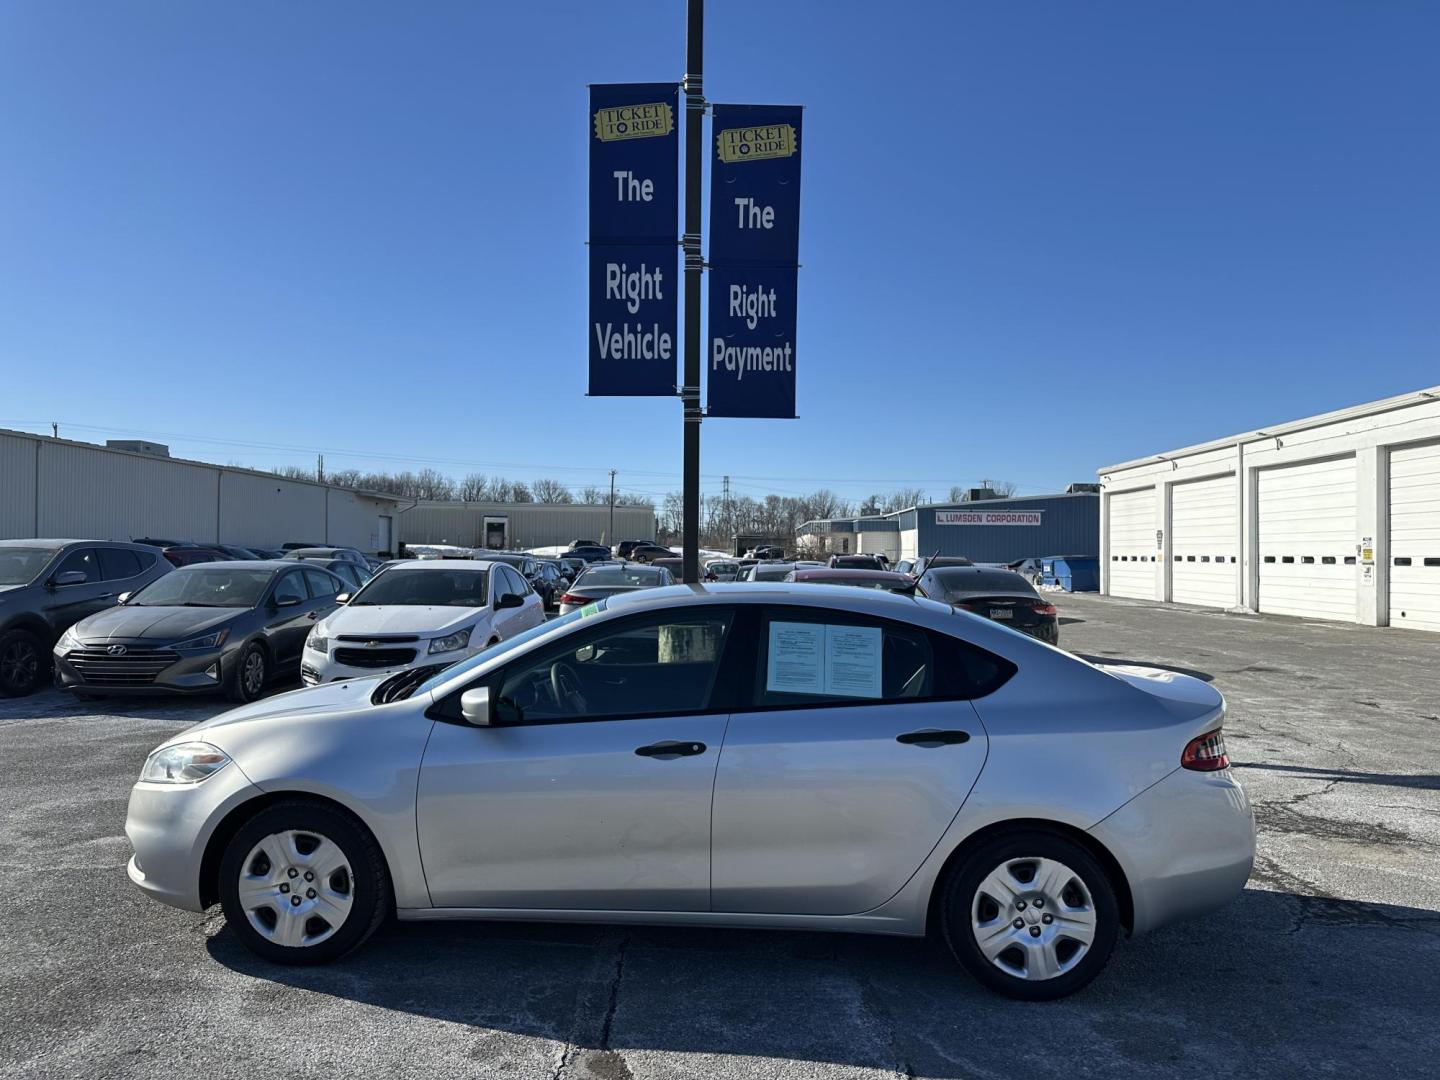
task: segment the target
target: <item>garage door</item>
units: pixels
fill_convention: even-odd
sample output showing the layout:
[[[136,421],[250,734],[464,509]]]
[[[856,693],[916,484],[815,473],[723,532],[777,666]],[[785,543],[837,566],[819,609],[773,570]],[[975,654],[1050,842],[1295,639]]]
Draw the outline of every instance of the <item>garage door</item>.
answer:
[[[1172,491],[1171,521],[1172,539],[1172,568],[1171,597],[1174,602],[1214,607],[1232,607],[1237,601],[1238,540],[1237,493],[1233,475],[1173,485]]]
[[[1258,608],[1262,612],[1351,621],[1356,618],[1356,498],[1354,458],[1345,458],[1260,471],[1258,478],[1259,581]]]
[[[1393,450],[1390,456],[1390,576],[1389,599],[1390,625],[1440,632],[1440,443],[1431,445]]]
[[[1110,595],[1150,599],[1156,599],[1156,532],[1158,528],[1154,487],[1141,490],[1114,494],[1109,497],[1109,566],[1108,591]]]

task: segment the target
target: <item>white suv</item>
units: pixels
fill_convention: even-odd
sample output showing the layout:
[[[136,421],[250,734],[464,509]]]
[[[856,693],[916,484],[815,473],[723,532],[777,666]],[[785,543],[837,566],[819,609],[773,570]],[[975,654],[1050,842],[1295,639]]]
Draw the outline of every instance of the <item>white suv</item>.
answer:
[[[497,642],[544,623],[542,600],[510,565],[484,560],[408,560],[388,565],[326,618],[316,624],[309,635],[302,660],[302,680],[308,685],[380,674],[436,663],[447,663],[466,658]]]

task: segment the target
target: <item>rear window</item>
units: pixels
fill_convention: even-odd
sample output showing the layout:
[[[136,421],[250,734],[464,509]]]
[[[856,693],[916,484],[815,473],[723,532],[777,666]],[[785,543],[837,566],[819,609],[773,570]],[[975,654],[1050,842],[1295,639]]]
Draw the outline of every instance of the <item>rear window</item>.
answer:
[[[948,571],[942,568],[934,571],[928,576],[947,596],[991,592],[1015,592],[1030,595],[1038,595],[1032,585],[1021,575],[1005,570],[978,570],[955,568]]]
[[[603,567],[587,571],[576,584],[577,589],[587,586],[594,587],[657,586],[664,580],[664,573],[661,569],[637,566]]]

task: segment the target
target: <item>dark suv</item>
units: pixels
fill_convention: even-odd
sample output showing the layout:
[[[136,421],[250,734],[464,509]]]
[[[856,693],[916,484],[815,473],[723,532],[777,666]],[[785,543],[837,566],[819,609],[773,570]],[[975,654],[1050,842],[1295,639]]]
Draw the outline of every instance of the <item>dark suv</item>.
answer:
[[[155,547],[134,543],[45,539],[0,541],[0,696],[16,697],[31,693],[50,681],[52,647],[63,632],[79,620],[116,604],[119,595],[139,589],[172,569]]]

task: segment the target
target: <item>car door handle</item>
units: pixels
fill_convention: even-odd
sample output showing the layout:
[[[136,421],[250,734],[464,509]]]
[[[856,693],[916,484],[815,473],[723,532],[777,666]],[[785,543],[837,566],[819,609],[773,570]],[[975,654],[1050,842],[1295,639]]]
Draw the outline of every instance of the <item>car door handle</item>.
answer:
[[[635,753],[640,756],[649,757],[665,760],[681,757],[692,756],[703,754],[707,748],[704,743],[696,742],[664,741],[636,748]]]
[[[898,735],[896,741],[903,744],[914,745],[930,748],[946,745],[962,744],[969,741],[970,737],[967,732],[960,730],[938,730],[930,729],[909,732]]]

